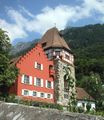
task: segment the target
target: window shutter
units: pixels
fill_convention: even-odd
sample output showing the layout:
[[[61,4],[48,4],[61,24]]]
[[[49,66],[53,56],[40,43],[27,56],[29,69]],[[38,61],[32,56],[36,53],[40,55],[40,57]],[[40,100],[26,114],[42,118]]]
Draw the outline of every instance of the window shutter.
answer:
[[[53,95],[52,93],[50,98],[53,99]]]
[[[40,92],[37,92],[37,97],[40,97]]]
[[[43,79],[41,79],[41,87],[43,87]]]
[[[44,93],[44,98],[47,98],[47,93]]]
[[[29,76],[29,84],[32,85],[32,76]]]
[[[35,68],[37,68],[37,62],[35,62]]]
[[[41,70],[43,70],[43,64],[41,64]]]
[[[36,85],[36,77],[34,77],[34,85]]]
[[[53,90],[54,86],[53,82],[51,82],[51,83],[51,87]]]
[[[32,96],[33,95],[33,91],[29,91],[29,96]]]
[[[47,79],[46,81],[46,89],[47,87]]]
[[[24,95],[24,90],[22,88],[22,95]]]
[[[21,78],[21,83],[24,83],[24,73]]]

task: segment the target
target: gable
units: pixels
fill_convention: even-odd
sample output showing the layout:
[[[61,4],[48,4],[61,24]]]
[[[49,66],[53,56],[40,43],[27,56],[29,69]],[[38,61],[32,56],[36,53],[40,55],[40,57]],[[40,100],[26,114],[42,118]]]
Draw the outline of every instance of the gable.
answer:
[[[39,62],[40,64],[44,64],[48,65],[52,63],[52,61],[49,61],[43,49],[40,44],[37,44],[34,48],[29,51],[24,55],[20,57],[16,64],[17,68],[20,68],[22,66],[25,68],[27,68],[27,65],[29,67],[33,67],[35,63],[35,62]]]

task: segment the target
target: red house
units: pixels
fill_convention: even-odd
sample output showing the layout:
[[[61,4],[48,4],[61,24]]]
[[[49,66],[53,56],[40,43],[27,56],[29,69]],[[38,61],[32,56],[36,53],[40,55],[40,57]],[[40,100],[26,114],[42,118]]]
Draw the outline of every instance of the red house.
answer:
[[[58,30],[56,27],[49,29],[43,36],[37,45],[23,56],[22,56],[14,61],[16,66],[19,70],[19,74],[17,79],[13,87],[12,87],[10,92],[14,93],[18,96],[25,99],[32,100],[41,101],[45,102],[61,104],[61,105],[66,106],[68,105],[70,99],[70,103],[72,101],[71,98],[72,95],[75,95],[75,73],[74,60],[74,56],[71,50],[67,44],[62,36],[62,35]],[[65,78],[66,72],[70,73],[68,74],[68,76],[70,75],[71,80],[73,80],[73,87],[68,88],[68,83]],[[67,68],[67,72],[66,70]]]
[[[17,79],[14,85],[11,89],[10,92],[14,93],[18,96],[24,99],[35,100],[41,101],[45,102],[54,103],[54,74],[53,65],[53,61],[49,60],[46,55],[43,49],[40,44],[37,44],[37,45],[23,56],[22,56],[14,61],[16,66],[19,70],[19,74]]]

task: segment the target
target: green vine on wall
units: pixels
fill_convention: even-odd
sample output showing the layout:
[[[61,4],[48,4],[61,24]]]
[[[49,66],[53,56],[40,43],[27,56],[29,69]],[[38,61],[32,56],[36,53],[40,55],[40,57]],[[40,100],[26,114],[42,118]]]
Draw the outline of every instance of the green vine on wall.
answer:
[[[74,89],[75,81],[75,80],[72,76],[72,72],[70,67],[68,66],[64,66],[65,73],[64,78],[64,79],[67,83],[68,89],[69,92],[71,90],[69,101],[69,106],[75,105],[76,103],[76,95],[74,90],[72,89]]]

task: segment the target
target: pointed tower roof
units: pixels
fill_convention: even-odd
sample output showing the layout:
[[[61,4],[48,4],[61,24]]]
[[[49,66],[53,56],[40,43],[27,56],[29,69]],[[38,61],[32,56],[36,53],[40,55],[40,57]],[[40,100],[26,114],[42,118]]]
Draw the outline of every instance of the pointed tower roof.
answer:
[[[48,48],[52,47],[56,48],[54,47],[63,48],[64,48],[68,50],[70,50],[70,48],[68,46],[66,42],[56,27],[49,29],[43,36],[41,40],[38,42],[41,43],[44,49],[48,49]]]

